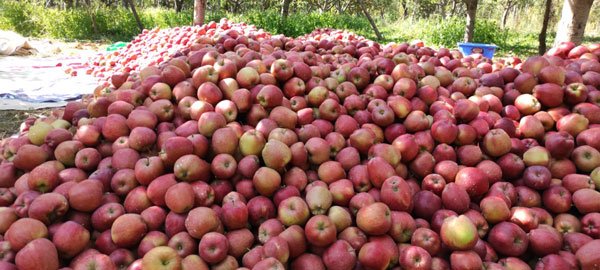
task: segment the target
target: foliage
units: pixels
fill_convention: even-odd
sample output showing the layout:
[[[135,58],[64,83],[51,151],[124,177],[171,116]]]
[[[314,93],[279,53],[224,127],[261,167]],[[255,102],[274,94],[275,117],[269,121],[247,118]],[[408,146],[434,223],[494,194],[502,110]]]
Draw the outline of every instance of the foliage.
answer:
[[[423,26],[423,40],[430,44],[448,47],[455,47],[458,43],[463,41],[464,30],[466,24],[464,19],[457,17],[452,17],[450,18],[441,20],[439,19],[422,21]],[[474,43],[495,44],[504,48],[508,32],[501,29],[499,25],[492,21],[483,19],[476,20],[474,39]]]
[[[253,24],[270,32],[273,33],[296,37],[310,32],[317,28],[326,28],[326,27],[352,30],[369,31],[372,29],[366,19],[343,14],[336,14],[328,12],[320,13],[316,13],[298,12],[291,14],[285,22],[281,21],[279,14],[276,10],[269,10],[260,12],[254,11],[243,15],[233,16],[233,17],[250,24]],[[227,17],[232,18],[232,16]]]
[[[97,8],[93,10],[98,27],[98,33],[94,33],[91,19],[86,10],[82,8],[64,10],[53,8],[45,8],[39,5],[22,2],[0,0],[0,29],[13,30],[25,36],[42,37],[49,37],[70,40],[94,40],[125,41],[130,40],[140,32],[130,10],[119,6],[115,6],[108,8]],[[158,27],[164,28],[173,26],[190,24],[192,20],[192,10],[178,13],[173,10],[160,8],[146,8],[139,12],[140,18],[145,27],[149,28]],[[219,20],[219,14],[208,14],[208,20]]]
[[[136,22],[130,10],[117,6],[106,8],[96,8],[94,12],[100,34],[94,34],[91,19],[84,8],[63,10],[52,8],[46,9],[38,5],[19,2],[0,0],[3,16],[0,17],[0,29],[11,29],[26,36],[43,37],[49,37],[65,39],[97,39],[114,41],[118,40],[127,41],[139,33]],[[237,15],[220,12],[208,12],[206,21],[217,21],[224,16],[236,21],[243,21],[274,33],[290,36],[298,36],[310,32],[316,28],[332,27],[346,29],[369,31],[370,27],[366,19],[330,13],[303,13],[299,12],[291,14],[286,22],[282,22],[277,10],[272,9],[265,11],[257,11],[249,12],[243,15]],[[178,13],[171,9],[157,8],[147,8],[139,11],[142,23],[147,28],[159,27],[163,28],[184,25],[189,25],[192,21],[193,12],[189,9]]]

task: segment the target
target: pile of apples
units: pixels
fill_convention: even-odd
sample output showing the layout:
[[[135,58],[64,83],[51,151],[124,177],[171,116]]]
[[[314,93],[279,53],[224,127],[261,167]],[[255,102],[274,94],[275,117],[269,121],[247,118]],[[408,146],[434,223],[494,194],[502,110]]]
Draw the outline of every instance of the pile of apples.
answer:
[[[600,44],[590,44],[589,46],[581,45],[577,46],[571,42],[561,42],[558,47],[553,48],[549,50],[546,54],[549,56],[556,56],[560,57],[564,59],[584,59],[597,60],[600,56]]]
[[[105,53],[101,53],[89,59],[86,64],[87,66],[86,73],[107,81],[111,78],[112,74],[118,72],[125,72],[138,71],[142,68],[148,66],[157,65],[168,60],[177,55],[186,54],[191,50],[197,50],[199,45],[196,41],[221,34],[229,29],[234,28],[240,35],[247,39],[247,36],[253,37],[253,42],[260,42],[261,39],[265,38],[269,39],[272,35],[262,29],[258,29],[253,25],[247,25],[244,23],[234,23],[223,18],[220,22],[210,22],[201,26],[185,26],[165,29],[155,28],[150,30],[146,29],[123,48],[116,51]],[[221,52],[225,51],[221,48],[215,48]],[[256,44],[250,44],[253,49]]]
[[[358,35],[353,32],[345,30],[340,29],[322,28],[318,28],[312,32],[296,38],[298,40],[313,40],[318,41],[327,39],[328,40],[338,40],[346,42],[349,41],[370,41],[366,38]]]
[[[599,46],[579,47],[566,43],[547,56],[492,61],[479,55],[464,56],[455,50],[428,48],[419,43],[382,45],[339,30],[321,29],[298,39],[254,32],[252,27],[223,20],[218,25],[147,31],[116,57],[132,53],[129,63],[145,63],[138,57],[148,55],[149,66],[137,67],[115,62],[108,84],[101,84],[90,99],[70,102],[47,117],[25,120],[18,136],[0,141],[0,270],[79,269],[229,269],[355,270],[396,269],[510,270],[598,269],[600,262],[600,83]],[[182,49],[168,54],[155,54],[158,45]],[[181,47],[168,44],[182,36]]]

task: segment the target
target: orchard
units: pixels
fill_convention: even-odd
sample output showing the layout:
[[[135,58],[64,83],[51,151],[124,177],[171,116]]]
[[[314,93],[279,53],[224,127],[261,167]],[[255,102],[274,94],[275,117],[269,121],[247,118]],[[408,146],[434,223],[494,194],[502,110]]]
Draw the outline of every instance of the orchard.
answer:
[[[458,50],[428,48],[420,42],[382,45],[344,30],[321,29],[297,38],[274,35],[246,24],[223,20],[201,26],[146,30],[123,49],[91,59],[88,72],[101,80],[92,97],[69,103],[49,116],[24,121],[18,136],[0,141],[0,270],[110,269],[149,270],[213,269],[292,270],[444,270],[600,270],[600,44],[576,45],[566,41],[543,56],[491,60],[480,55],[463,56]]]

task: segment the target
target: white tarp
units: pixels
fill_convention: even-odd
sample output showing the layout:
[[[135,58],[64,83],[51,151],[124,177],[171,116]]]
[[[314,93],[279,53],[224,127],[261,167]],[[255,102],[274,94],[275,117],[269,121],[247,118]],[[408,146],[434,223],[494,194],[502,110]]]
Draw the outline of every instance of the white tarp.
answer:
[[[0,56],[0,101],[0,110],[9,108],[14,109],[23,106],[23,109],[27,109],[32,106],[24,103],[33,103],[56,102],[56,106],[64,105],[62,101],[77,99],[86,94],[91,94],[95,88],[99,83],[95,77],[85,74],[85,69],[84,64],[87,59],[78,57],[63,58],[55,57],[41,58],[9,56]],[[64,73],[66,68],[70,68],[77,71],[77,76],[72,76],[68,73]],[[36,106],[48,107],[51,103]]]

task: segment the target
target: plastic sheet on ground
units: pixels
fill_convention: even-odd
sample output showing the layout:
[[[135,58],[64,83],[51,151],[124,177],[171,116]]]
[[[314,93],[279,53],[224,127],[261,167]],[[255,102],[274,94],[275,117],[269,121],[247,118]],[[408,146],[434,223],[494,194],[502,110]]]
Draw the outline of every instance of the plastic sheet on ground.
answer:
[[[20,109],[27,110],[33,108],[57,107],[64,106],[64,101],[79,99],[83,95],[93,93],[94,88],[98,85],[98,80],[90,75],[86,75],[84,65],[87,59],[80,57],[62,58],[56,57],[38,58],[7,56],[0,58],[0,110],[13,109]],[[64,70],[68,68],[77,71],[77,76],[73,76]]]

